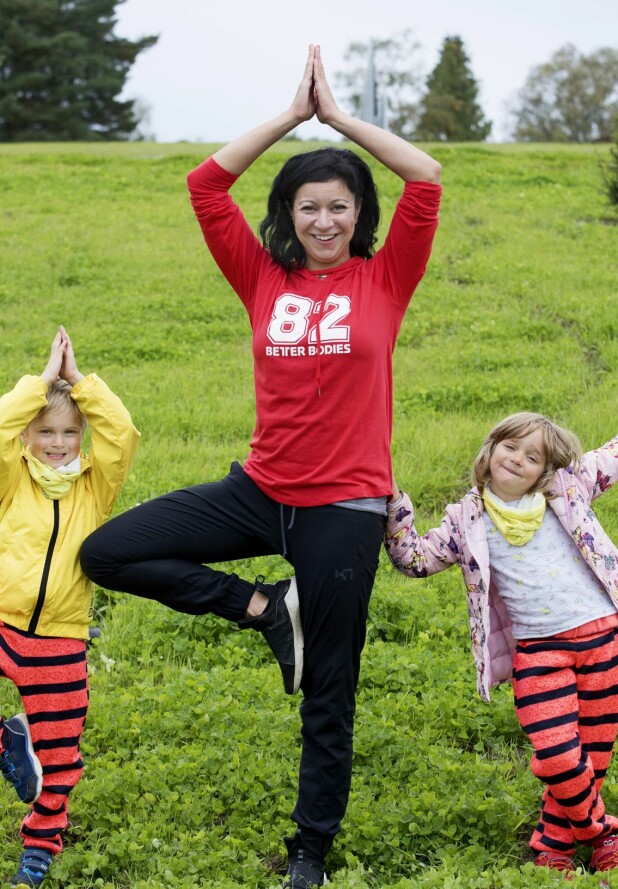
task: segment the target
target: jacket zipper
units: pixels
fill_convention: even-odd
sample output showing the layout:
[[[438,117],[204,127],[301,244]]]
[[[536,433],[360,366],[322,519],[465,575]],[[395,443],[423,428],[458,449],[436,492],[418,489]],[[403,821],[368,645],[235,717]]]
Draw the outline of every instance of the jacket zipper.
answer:
[[[59,500],[52,500],[53,505],[54,521],[43,569],[39,591],[36,605],[28,628],[28,632],[35,633],[37,626],[44,604],[53,553],[59,530]]]

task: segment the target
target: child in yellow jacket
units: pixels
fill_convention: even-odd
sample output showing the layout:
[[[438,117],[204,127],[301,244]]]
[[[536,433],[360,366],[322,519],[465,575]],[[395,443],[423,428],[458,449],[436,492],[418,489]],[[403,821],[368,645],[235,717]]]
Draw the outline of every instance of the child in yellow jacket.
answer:
[[[108,518],[128,473],[140,436],[120,399],[94,373],[84,377],[78,370],[70,338],[62,326],[53,340],[49,360],[41,376],[26,375],[0,401],[0,675],[15,683],[26,712],[5,720],[0,714],[0,772],[11,783],[21,800],[32,805],[20,828],[24,850],[10,888],[40,886],[54,856],[62,850],[61,834],[68,821],[68,795],[84,771],[79,749],[88,703],[86,644],[93,612],[93,586],[80,569],[79,552],[83,539]],[[87,421],[92,429],[89,457],[80,450]]]

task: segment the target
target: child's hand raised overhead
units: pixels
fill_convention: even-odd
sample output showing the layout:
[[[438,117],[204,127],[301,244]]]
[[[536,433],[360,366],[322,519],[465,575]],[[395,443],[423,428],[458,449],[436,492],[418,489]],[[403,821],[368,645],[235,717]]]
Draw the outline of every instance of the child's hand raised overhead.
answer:
[[[83,374],[79,371],[77,367],[71,340],[64,327],[60,325],[59,332],[62,337],[64,344],[64,349],[61,366],[59,372],[59,376],[73,386],[83,378]]]
[[[59,377],[63,361],[66,343],[62,333],[63,328],[59,328],[51,345],[50,356],[47,365],[41,375],[41,377],[48,386],[52,385]]]

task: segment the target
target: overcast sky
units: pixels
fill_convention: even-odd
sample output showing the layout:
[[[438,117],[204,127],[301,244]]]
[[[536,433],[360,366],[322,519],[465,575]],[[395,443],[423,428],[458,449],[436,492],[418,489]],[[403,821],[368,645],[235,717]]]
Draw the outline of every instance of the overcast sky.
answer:
[[[334,88],[334,73],[345,68],[343,57],[349,43],[396,36],[409,27],[422,48],[415,60],[424,76],[434,68],[445,36],[461,36],[470,61],[471,69],[480,87],[479,100],[486,116],[493,121],[492,141],[508,141],[509,131],[505,103],[514,98],[532,67],[545,62],[564,44],[571,42],[585,55],[603,46],[618,47],[618,3],[614,0],[431,0],[326,0],[310,3],[285,0],[126,0],[118,4],[116,34],[133,39],[158,33],[159,43],[139,55],[127,82],[122,98],[139,98],[150,110],[148,129],[159,142],[192,141],[220,142],[229,140],[288,107],[302,75],[308,43],[320,43],[327,73]],[[334,132],[316,122],[306,122],[298,131],[298,136],[330,138]]]

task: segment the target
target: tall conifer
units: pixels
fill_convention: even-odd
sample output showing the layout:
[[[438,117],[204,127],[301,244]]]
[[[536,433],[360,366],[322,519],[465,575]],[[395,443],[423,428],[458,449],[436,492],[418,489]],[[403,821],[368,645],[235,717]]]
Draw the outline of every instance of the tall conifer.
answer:
[[[156,43],[158,36],[149,36],[133,41],[115,36],[115,8],[121,0],[0,0],[0,141],[58,141],[127,139],[139,124],[134,100],[120,101],[116,98],[121,92],[130,69],[139,53]]]
[[[483,112],[477,101],[478,87],[469,67],[469,60],[460,37],[455,36],[445,38],[438,63],[427,80],[427,90],[421,102],[421,110],[416,135],[418,139],[442,141],[485,141],[491,130],[491,122],[485,120]]]

